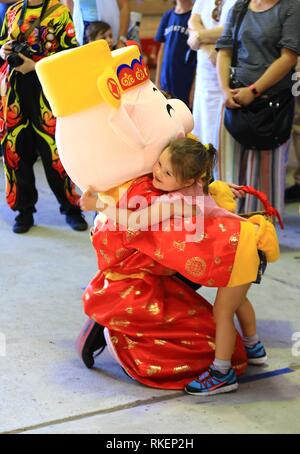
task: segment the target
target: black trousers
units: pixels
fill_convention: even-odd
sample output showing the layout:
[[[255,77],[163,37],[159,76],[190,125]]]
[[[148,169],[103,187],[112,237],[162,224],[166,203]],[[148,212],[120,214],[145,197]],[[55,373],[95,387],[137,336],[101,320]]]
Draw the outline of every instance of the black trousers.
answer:
[[[55,141],[55,131],[56,121],[51,111],[35,72],[24,75],[14,72],[11,77],[11,85],[8,92],[8,101],[6,119],[6,132],[3,142],[4,161],[6,181],[6,190],[7,202],[12,209],[23,212],[34,212],[38,196],[33,168],[36,158],[40,155],[48,183],[58,201],[61,213],[70,214],[80,212],[78,204],[79,196],[75,190],[75,186],[66,173],[59,158]]]

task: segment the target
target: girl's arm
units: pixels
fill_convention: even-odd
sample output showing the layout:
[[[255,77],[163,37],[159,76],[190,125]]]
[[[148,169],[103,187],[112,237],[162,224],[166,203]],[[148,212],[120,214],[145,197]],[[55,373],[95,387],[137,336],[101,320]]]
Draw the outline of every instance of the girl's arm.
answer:
[[[110,219],[120,225],[124,226],[128,229],[137,230],[143,229],[160,223],[176,216],[183,216],[183,212],[188,217],[190,217],[197,214],[197,207],[185,203],[184,200],[180,199],[170,203],[160,201],[150,206],[134,211],[128,209],[118,208],[112,204],[106,204],[94,194],[92,190],[89,189],[83,193],[80,200],[80,206],[83,211],[98,211],[103,213]]]

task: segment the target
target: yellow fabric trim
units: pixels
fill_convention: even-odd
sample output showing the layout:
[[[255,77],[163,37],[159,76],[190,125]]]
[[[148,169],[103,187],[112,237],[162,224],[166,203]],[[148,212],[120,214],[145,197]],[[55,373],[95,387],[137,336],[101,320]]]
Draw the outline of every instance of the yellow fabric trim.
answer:
[[[233,287],[238,286],[256,281],[259,263],[259,258],[257,250],[257,246],[256,233],[254,224],[247,222],[241,222],[240,236],[230,280],[226,287]]]
[[[256,235],[257,248],[261,250],[265,253],[268,262],[273,262],[277,261],[280,255],[280,249],[277,234],[274,225],[268,220],[264,217],[260,215],[254,215],[247,220],[253,224],[260,225]]]
[[[144,278],[146,273],[136,273],[128,275],[123,274],[115,272],[109,271],[104,271],[103,273],[105,277],[106,278],[113,281],[120,281],[126,279],[142,279]]]
[[[135,180],[131,180],[117,187],[111,189],[105,192],[102,192],[98,193],[98,197],[100,198],[104,196],[108,196],[113,198],[115,201],[115,203],[118,203],[121,197],[122,198],[124,194],[124,193],[128,191],[129,188]]]

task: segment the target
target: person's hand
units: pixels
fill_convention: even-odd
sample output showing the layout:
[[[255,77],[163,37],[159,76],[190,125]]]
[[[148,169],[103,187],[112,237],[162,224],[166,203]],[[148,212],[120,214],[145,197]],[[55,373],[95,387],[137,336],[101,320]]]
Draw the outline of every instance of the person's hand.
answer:
[[[7,42],[1,47],[0,53],[0,57],[4,60],[6,60],[9,54],[10,55],[12,52],[12,46],[11,46],[13,41],[11,40]]]
[[[254,93],[252,91],[249,87],[243,87],[237,89],[231,90],[233,94],[233,97],[234,101],[242,106],[246,106],[250,104],[254,101],[255,97]]]
[[[224,103],[227,108],[236,109],[241,107],[241,106],[235,99],[235,90],[228,89],[223,92],[224,102]]]
[[[24,62],[23,64],[15,68],[15,71],[19,72],[23,74],[26,74],[35,70],[35,62],[31,59],[25,56],[21,53],[19,53],[18,56],[22,58]]]
[[[92,188],[89,188],[85,191],[84,191],[80,199],[79,203],[82,210],[83,211],[100,211],[98,202],[98,198]]]
[[[228,183],[228,185],[230,188],[233,194],[235,199],[240,198],[241,198],[245,197],[245,193],[241,188],[243,187],[232,183]]]
[[[125,47],[126,47],[126,45],[123,40],[119,39],[116,44],[115,48],[118,49]]]

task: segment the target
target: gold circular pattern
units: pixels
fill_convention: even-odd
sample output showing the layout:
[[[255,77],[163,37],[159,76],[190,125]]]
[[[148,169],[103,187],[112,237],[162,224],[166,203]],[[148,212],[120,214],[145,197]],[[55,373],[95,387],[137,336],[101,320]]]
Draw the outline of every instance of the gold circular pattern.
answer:
[[[204,260],[199,257],[193,257],[186,261],[185,269],[189,274],[193,276],[198,277],[203,275],[206,269],[206,264],[205,260]]]

